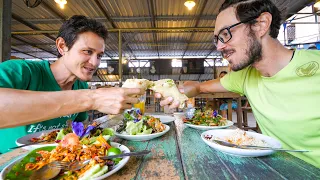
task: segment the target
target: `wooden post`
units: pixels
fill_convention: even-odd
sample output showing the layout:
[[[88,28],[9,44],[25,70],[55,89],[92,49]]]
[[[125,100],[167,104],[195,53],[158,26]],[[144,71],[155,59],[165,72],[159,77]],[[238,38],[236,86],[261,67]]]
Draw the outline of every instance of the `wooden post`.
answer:
[[[11,24],[12,4],[12,0],[0,0],[0,19],[1,17],[0,24],[0,32],[1,30],[0,37],[0,63],[10,59],[11,55]]]
[[[118,35],[119,41],[118,45],[119,49],[118,52],[119,50],[119,68],[118,66],[119,74],[119,85],[121,88],[122,84],[122,72],[123,74],[122,69],[122,34],[121,30],[119,30],[119,34]]]

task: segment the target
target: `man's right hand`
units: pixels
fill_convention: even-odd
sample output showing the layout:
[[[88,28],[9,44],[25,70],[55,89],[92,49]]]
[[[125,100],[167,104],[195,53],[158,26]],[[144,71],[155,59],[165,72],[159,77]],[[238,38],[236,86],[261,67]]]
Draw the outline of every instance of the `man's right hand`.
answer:
[[[94,91],[93,95],[93,102],[92,109],[108,114],[119,114],[123,112],[123,110],[132,108],[132,105],[139,102],[138,98],[135,96],[139,96],[144,94],[145,92],[144,90],[137,88],[99,88],[101,89],[91,90]]]

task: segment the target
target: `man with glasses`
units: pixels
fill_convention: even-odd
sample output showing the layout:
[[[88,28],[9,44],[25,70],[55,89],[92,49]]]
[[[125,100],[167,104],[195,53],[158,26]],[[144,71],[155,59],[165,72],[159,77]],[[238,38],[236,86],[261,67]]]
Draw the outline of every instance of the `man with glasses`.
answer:
[[[226,0],[222,5],[216,20],[214,36],[214,40],[217,50],[221,52],[223,57],[228,60],[233,71],[222,78],[201,83],[195,82],[185,82],[183,89],[185,94],[189,97],[193,97],[201,93],[224,92],[230,91],[245,95],[248,99],[256,119],[263,134],[273,137],[281,141],[283,148],[290,149],[307,149],[311,151],[307,153],[293,153],[291,154],[315,166],[320,168],[320,113],[316,103],[320,101],[320,73],[319,69],[320,57],[320,51],[296,50],[296,51],[285,48],[277,39],[281,22],[281,13],[273,3],[269,0]],[[179,103],[171,98],[167,98],[159,104],[167,105],[171,108],[177,107]],[[161,96],[157,93],[156,97]]]

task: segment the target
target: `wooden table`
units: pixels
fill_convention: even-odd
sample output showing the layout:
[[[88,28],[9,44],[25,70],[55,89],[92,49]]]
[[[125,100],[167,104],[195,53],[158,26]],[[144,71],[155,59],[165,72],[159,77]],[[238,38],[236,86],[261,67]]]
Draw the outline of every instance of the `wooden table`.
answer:
[[[176,120],[170,124],[170,131],[163,136],[153,140],[141,142],[127,141],[116,138],[115,141],[125,145],[133,151],[138,151],[146,149],[151,150],[151,154],[144,157],[131,157],[129,161],[123,168],[113,175],[108,178],[112,180],[141,179],[161,179],[165,180],[172,179],[193,179],[197,180],[216,179],[268,179],[272,180],[279,179],[319,179],[320,175],[320,169],[313,166],[287,153],[282,152],[278,152],[270,156],[255,158],[243,158],[229,155],[216,151],[207,145],[201,140],[200,135],[203,131],[185,127],[179,115]],[[15,151],[1,155],[0,158],[0,166],[14,157],[19,156],[27,151],[16,149]],[[111,124],[107,123],[108,127]]]
[[[242,96],[238,95],[240,94],[229,92],[225,92],[223,93],[215,93],[201,94],[195,97],[196,98],[208,98],[219,99],[223,98],[227,99],[228,105],[228,120],[232,121],[232,100],[235,99],[236,99],[237,103],[237,124],[239,128],[242,127],[242,111],[241,106],[242,108],[241,100]]]

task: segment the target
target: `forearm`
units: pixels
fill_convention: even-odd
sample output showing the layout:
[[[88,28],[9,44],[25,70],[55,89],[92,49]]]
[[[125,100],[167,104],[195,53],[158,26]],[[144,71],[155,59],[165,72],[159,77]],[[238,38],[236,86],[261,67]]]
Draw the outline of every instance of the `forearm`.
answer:
[[[219,79],[216,79],[212,80],[200,83],[201,82],[193,81],[188,81],[184,83],[184,93],[189,97],[194,97],[202,93],[206,93],[223,92],[228,92],[221,84]]]
[[[62,116],[79,112],[90,110],[92,106],[91,102],[91,98],[88,90],[76,90],[53,92],[42,92],[21,90],[2,88],[0,88],[0,107],[1,111],[0,116],[0,128],[4,128],[8,127],[19,126],[38,122]]]

